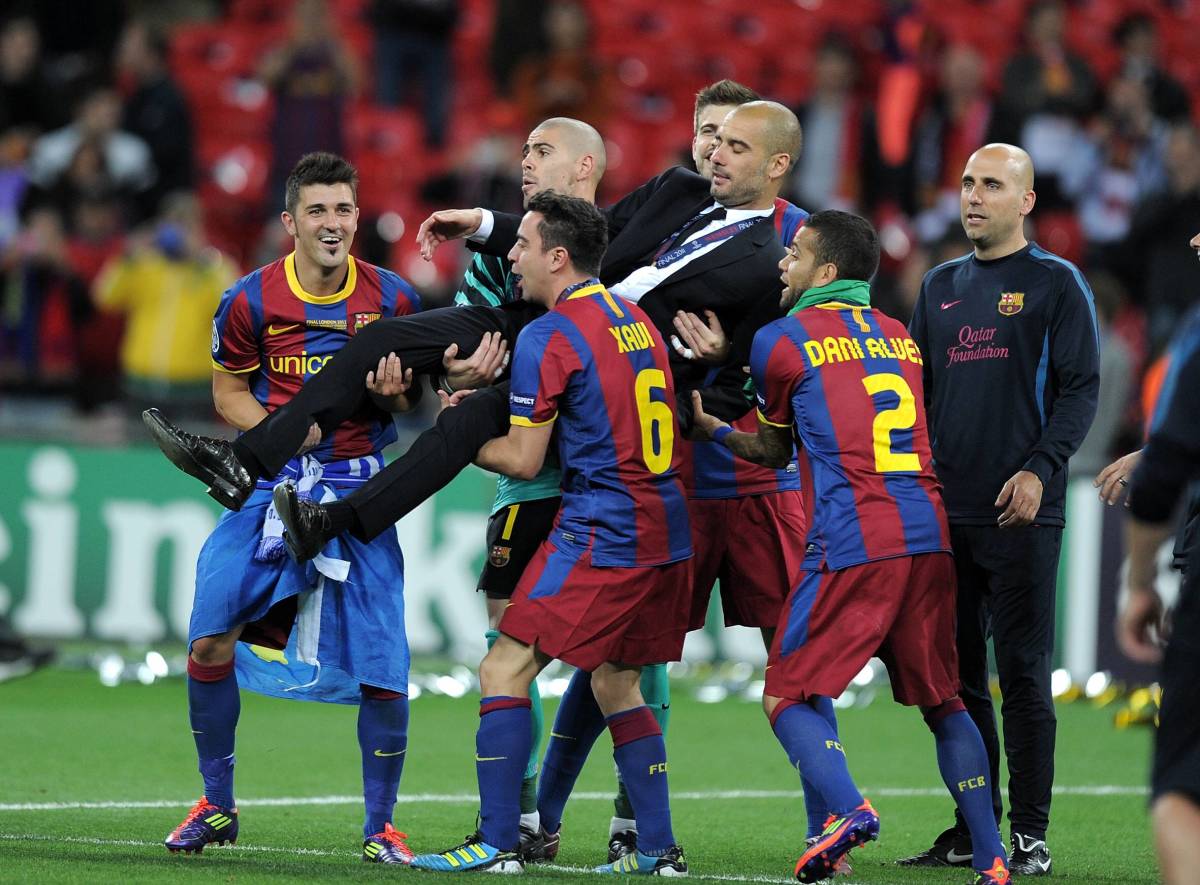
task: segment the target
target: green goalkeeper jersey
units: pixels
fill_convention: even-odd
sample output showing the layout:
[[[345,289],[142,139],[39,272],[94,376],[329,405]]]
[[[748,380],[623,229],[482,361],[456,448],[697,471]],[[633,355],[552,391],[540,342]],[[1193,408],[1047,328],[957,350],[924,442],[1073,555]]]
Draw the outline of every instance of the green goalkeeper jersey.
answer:
[[[461,305],[499,306],[504,303],[519,300],[520,294],[517,288],[518,279],[512,272],[511,263],[506,259],[475,252],[455,295],[455,303]],[[537,476],[530,480],[517,480],[503,475],[499,475],[493,513],[513,504],[561,496],[561,470],[554,452],[548,451],[545,464]],[[510,352],[515,346],[516,341],[509,341]]]

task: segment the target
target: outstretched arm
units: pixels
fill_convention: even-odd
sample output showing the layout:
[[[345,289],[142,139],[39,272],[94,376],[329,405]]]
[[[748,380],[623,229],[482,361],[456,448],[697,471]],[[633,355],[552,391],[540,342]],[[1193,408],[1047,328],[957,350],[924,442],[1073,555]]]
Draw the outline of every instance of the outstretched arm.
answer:
[[[757,434],[734,431],[730,425],[704,412],[699,391],[692,391],[694,428],[705,438],[721,442],[737,456],[751,462],[778,469],[784,468],[792,460],[793,446],[791,429],[764,422],[760,419]]]

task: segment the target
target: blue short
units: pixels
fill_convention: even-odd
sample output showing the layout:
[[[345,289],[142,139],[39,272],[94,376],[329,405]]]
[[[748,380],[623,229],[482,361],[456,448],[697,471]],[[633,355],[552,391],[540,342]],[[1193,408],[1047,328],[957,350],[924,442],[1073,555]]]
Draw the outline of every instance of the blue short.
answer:
[[[331,541],[321,553],[326,557],[350,562],[344,583],[323,575],[311,561],[300,566],[286,554],[274,562],[258,562],[253,558],[271,500],[270,489],[256,490],[239,512],[226,512],[200,552],[188,643],[262,619],[274,605],[297,595],[298,611],[284,651],[238,643],[235,666],[240,687],[279,697],[353,704],[360,702],[360,684],[407,693],[410,658],[404,625],[403,558],[395,532],[386,532],[367,545],[346,533]]]

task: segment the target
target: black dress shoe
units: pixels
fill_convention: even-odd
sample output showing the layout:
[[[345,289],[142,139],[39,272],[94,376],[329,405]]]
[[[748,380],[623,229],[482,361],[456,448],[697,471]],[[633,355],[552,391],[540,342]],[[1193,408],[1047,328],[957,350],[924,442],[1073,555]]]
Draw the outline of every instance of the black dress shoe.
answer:
[[[198,479],[208,487],[208,494],[229,510],[238,511],[255,489],[255,480],[235,456],[231,444],[223,440],[200,436],[183,431],[165,419],[156,408],[143,411],[143,420],[155,442],[172,463],[186,473]]]
[[[283,538],[292,557],[300,563],[314,558],[334,535],[330,518],[324,507],[313,501],[299,496],[296,485],[288,480],[277,484],[273,491],[273,502],[278,516],[284,526]]]

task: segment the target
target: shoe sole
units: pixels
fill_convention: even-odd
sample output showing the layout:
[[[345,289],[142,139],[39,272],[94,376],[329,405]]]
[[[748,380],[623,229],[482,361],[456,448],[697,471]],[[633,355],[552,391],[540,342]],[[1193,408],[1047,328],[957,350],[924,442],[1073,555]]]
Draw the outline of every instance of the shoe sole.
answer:
[[[820,842],[808,849],[796,864],[795,877],[798,881],[806,883],[815,883],[832,877],[839,860],[856,847],[878,839],[878,819],[876,817],[874,831],[868,826],[869,820],[849,827],[834,842],[845,842],[844,847],[835,853],[831,853],[832,845],[827,845],[823,850]]]
[[[470,873],[489,874],[512,875],[524,873],[524,864],[519,858],[512,857],[500,860],[490,866],[475,866],[465,869],[460,868],[444,869],[432,869],[411,864],[406,865],[411,869],[426,873]]]
[[[688,877],[689,873],[686,867],[682,870],[674,867],[666,867],[654,871],[651,875],[662,877]]]
[[[173,847],[169,845],[165,846],[170,853],[175,854],[201,854],[206,846],[215,845],[219,846],[232,845],[236,845],[236,839],[231,839],[209,842],[193,848],[183,847]]]
[[[207,493],[225,508],[235,512],[240,510],[244,502],[236,487],[221,478],[195,460],[188,451],[179,445],[165,421],[155,409],[143,411],[143,421],[159,449],[177,468],[205,484]]]
[[[297,529],[293,515],[293,507],[295,492],[295,488],[290,482],[284,482],[275,486],[272,493],[272,499],[277,515],[284,526],[283,539],[288,550],[293,559],[301,563],[313,559],[320,550],[309,552],[299,547],[295,540],[298,535]]]

